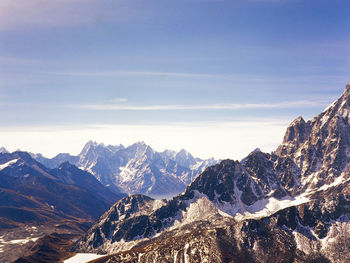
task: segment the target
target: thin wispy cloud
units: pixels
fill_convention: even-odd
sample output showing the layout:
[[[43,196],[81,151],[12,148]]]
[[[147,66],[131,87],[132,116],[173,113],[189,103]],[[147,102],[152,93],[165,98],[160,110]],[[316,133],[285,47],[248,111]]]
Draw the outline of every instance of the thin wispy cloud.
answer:
[[[133,71],[113,70],[104,70],[100,71],[88,71],[54,72],[42,72],[55,75],[76,76],[119,76],[141,76],[148,77],[146,76],[165,77],[171,77],[192,78],[221,78],[228,77],[232,78],[233,76],[230,75],[216,74],[190,73],[180,72],[173,72],[151,71]]]
[[[302,100],[300,101],[290,101],[274,103],[247,103],[215,104],[193,105],[132,105],[118,104],[120,103],[112,104],[91,104],[69,105],[67,107],[78,109],[94,110],[103,111],[175,111],[198,110],[227,110],[262,109],[270,109],[304,107],[315,107],[327,105],[323,102]]]
[[[126,98],[115,98],[109,101],[112,103],[124,103],[128,101],[128,99]]]
[[[22,66],[20,65],[27,66],[32,66],[41,65],[42,63],[42,61],[34,59],[23,58],[19,57],[14,57],[4,56],[0,55],[0,66],[7,66],[11,65],[16,66]]]
[[[132,71],[124,70],[82,70],[80,71],[56,71],[40,72],[38,73],[62,76],[92,77],[121,77],[125,76],[146,77],[173,78],[184,78],[207,79],[219,79],[235,81],[263,82],[281,82],[285,83],[292,82],[290,83],[305,81],[309,81],[317,79],[320,80],[338,79],[343,81],[345,76],[333,75],[313,75],[309,74],[306,76],[295,76],[291,77],[277,76],[273,76],[253,74],[227,74],[205,73],[188,72],[162,71],[158,71],[136,70]]]

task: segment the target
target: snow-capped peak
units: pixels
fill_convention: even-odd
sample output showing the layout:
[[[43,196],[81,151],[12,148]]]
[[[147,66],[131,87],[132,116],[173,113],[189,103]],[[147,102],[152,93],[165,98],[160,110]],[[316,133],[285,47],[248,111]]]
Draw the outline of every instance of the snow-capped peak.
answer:
[[[185,167],[190,167],[195,164],[196,164],[196,161],[194,157],[188,152],[184,149],[182,149],[176,154],[175,158],[176,162],[177,162],[181,165]]]
[[[160,197],[165,197],[182,192],[188,183],[192,182],[194,178],[208,166],[217,163],[215,159],[205,160],[194,158],[188,151],[183,150],[178,153],[168,150],[160,153],[155,151],[143,141],[135,143],[127,147],[121,145],[115,146],[111,145],[107,145],[93,141],[87,142],[79,155],[75,156],[60,154],[50,160],[40,155],[33,155],[33,157],[43,164],[52,168],[57,168],[63,162],[68,161],[80,168],[91,173],[103,184],[108,186],[113,185],[123,191],[131,194],[136,193]]]
[[[9,153],[4,147],[0,147],[0,153]]]

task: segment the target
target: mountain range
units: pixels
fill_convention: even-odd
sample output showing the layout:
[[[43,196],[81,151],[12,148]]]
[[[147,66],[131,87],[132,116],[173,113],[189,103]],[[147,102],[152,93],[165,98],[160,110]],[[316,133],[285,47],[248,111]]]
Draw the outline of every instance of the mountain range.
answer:
[[[72,237],[83,234],[94,221],[114,203],[126,195],[114,192],[104,186],[92,175],[67,162],[62,163],[59,167],[52,169],[46,167],[31,157],[29,153],[18,151],[10,153],[4,150],[0,154],[0,262],[10,262],[30,248],[30,244],[42,237],[53,232],[58,233],[70,233]]]
[[[225,160],[219,161],[197,159],[184,150],[157,152],[144,143],[136,143],[128,147],[105,145],[89,141],[79,155],[60,154],[50,160],[41,155],[18,151],[11,153],[0,147],[0,253],[0,262],[9,262],[25,252],[13,248],[16,243],[22,247],[35,241],[34,246],[28,245],[26,255],[15,262],[60,262],[74,252],[105,254],[92,262],[251,262],[255,263],[293,262],[297,263],[336,262],[350,262],[350,82],[340,98],[313,119],[306,121],[301,117],[296,118],[287,128],[282,142],[273,153],[265,153],[257,148],[241,161]],[[170,199],[157,199],[153,197],[181,192]],[[23,235],[25,239],[19,239],[19,234]],[[81,238],[74,240],[83,233]]]
[[[79,222],[82,220],[91,221],[97,218],[115,202],[124,196],[111,191],[102,185],[95,177],[67,162],[61,164],[58,168],[50,169],[33,159],[28,153],[18,151],[13,153],[0,153],[0,228],[11,228],[29,223],[50,222],[58,222],[63,220]]]
[[[50,168],[55,168],[64,162],[68,162],[92,174],[104,185],[117,193],[138,194],[145,194],[150,196],[162,198],[172,196],[183,191],[190,182],[207,167],[218,162],[213,159],[203,160],[199,158],[195,158],[188,152],[184,150],[178,152],[167,150],[161,152],[157,152],[143,142],[139,142],[127,147],[121,145],[115,146],[89,141],[83,148],[78,156],[74,156],[64,153],[59,154],[52,159],[46,158],[40,154],[31,154],[37,161]]]
[[[134,195],[123,198],[106,211],[101,217],[75,245],[75,251],[108,254],[93,262],[265,262],[350,262],[350,164],[350,82],[341,97],[321,113],[308,121],[299,116],[288,127],[281,145],[271,154],[257,150],[248,155],[243,161],[224,160],[217,164],[209,167],[189,184],[184,192],[167,201],[155,200],[143,195]]]

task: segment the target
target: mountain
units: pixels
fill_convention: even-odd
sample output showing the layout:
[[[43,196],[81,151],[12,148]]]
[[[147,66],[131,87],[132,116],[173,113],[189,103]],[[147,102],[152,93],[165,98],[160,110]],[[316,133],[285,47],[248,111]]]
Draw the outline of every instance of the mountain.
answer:
[[[0,153],[8,153],[8,152],[4,147],[0,147]]]
[[[242,161],[225,160],[208,168],[195,179],[184,192],[167,201],[157,201],[141,195],[124,198],[119,201],[104,214],[75,245],[75,251],[108,254],[94,262],[334,262],[350,262],[350,186],[349,182],[350,134],[350,82],[341,97],[323,112],[311,120],[306,122],[300,117],[291,123],[287,130],[282,143],[275,152],[270,154],[255,150]]]
[[[297,198],[292,198],[288,191],[287,184],[278,183],[278,175],[267,169],[263,171],[265,167],[269,168],[273,167],[273,163],[269,159],[270,155],[259,152],[255,152],[247,157],[246,166],[242,166],[238,161],[225,160],[214,166],[209,167],[188,186],[185,192],[166,202],[154,204],[155,200],[142,196],[133,196],[122,199],[101,217],[81,240],[77,247],[78,251],[105,253],[112,253],[124,250],[146,240],[162,235],[169,235],[169,231],[182,233],[182,229],[197,228],[203,224],[207,227],[213,227],[217,225],[232,223],[239,219],[269,214],[274,212],[264,208],[270,203],[276,206],[279,199],[284,201],[281,205],[286,207],[304,202],[309,199]],[[122,210],[116,208],[125,206],[130,207],[130,199],[137,203],[140,199],[152,208],[145,210],[139,208],[127,210],[127,216],[123,216]]]
[[[28,224],[55,223],[63,221],[82,222],[90,222],[98,217],[105,211],[116,201],[120,199],[123,195],[112,192],[98,182],[94,176],[66,162],[62,164],[56,169],[50,169],[35,160],[27,152],[16,152],[12,153],[0,153],[0,228],[11,228]]]
[[[94,176],[87,172],[82,170],[67,162],[54,169],[50,169],[33,159],[28,153],[19,151],[12,153],[0,153],[0,262],[12,262],[20,256],[37,253],[30,262],[56,262],[52,256],[69,255],[69,253],[62,251],[62,247],[70,246],[72,242],[66,239],[78,238],[94,221],[114,203],[125,195],[112,192],[101,184]],[[18,262],[29,262],[20,258]],[[55,241],[56,245],[50,246]]]
[[[168,197],[182,192],[190,182],[208,166],[216,163],[217,161],[213,159],[204,160],[194,157],[184,149],[177,153],[173,151],[156,152],[149,146],[142,142],[136,143],[128,147],[124,147],[123,145],[115,146],[100,144],[92,141],[88,141],[78,156],[72,156],[68,154],[60,154],[51,159],[46,158],[39,154],[32,154],[32,157],[46,166],[51,168],[55,168],[63,162],[69,162],[88,172],[92,173],[101,183],[117,193],[124,192],[130,194],[145,194],[156,197]]]
[[[337,100],[323,112],[311,120],[306,122],[300,116],[290,124],[284,137],[283,142],[275,152],[278,156],[291,158],[298,166],[302,171],[301,181],[305,189],[316,189],[326,184],[336,183],[348,179],[350,155],[350,130],[349,126],[350,102],[350,84],[348,84],[344,92],[338,100]]]
[[[62,163],[67,162],[71,163],[72,164],[76,164],[78,161],[78,157],[76,156],[71,156],[70,154],[66,153],[61,153],[51,159],[49,159],[45,157],[41,154],[34,154],[30,153],[31,156],[36,160],[45,166],[52,169],[55,168],[59,167]]]

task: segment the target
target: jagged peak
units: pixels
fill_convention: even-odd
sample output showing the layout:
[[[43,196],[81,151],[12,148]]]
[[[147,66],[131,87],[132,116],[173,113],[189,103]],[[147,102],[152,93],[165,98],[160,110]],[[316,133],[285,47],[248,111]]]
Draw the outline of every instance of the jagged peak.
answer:
[[[321,114],[326,114],[331,112],[335,110],[338,111],[344,109],[344,104],[346,108],[349,103],[345,103],[350,100],[350,83],[349,81],[346,85],[345,89],[340,97],[335,100],[335,101],[325,108]],[[316,120],[318,116],[315,116],[313,120]]]
[[[242,165],[246,162],[248,157],[253,154],[257,153],[262,152],[260,148],[256,148],[247,155],[249,156],[247,156],[240,161],[241,166]]]
[[[251,153],[260,152],[261,152],[261,149],[259,148],[254,149]]]
[[[135,142],[135,143],[130,146],[132,147],[147,147],[148,145],[143,141],[137,141],[139,142]]]
[[[184,149],[182,149],[175,155],[189,158],[193,158],[193,157],[189,152]]]
[[[233,167],[238,164],[240,163],[237,161],[236,161],[229,159],[225,159],[220,162],[212,166],[207,167],[205,170],[205,171],[209,171],[212,170],[212,171],[216,172],[220,170],[225,168],[226,167]]]
[[[105,146],[104,143],[99,143],[95,141],[92,140],[88,141],[85,145],[85,146],[92,147],[103,146],[104,147]]]
[[[188,153],[183,147],[179,152],[179,153],[183,153],[187,154]]]
[[[154,200],[154,199],[148,196],[141,194],[133,194],[135,195],[130,195],[123,198],[118,201],[117,203],[128,203],[134,201],[132,200],[141,201],[145,200],[147,201]]]
[[[138,141],[133,144],[135,145],[142,145],[146,146],[147,144],[143,141]]]
[[[83,155],[90,151],[91,149],[93,150],[100,147],[102,148],[106,148],[107,147],[103,144],[105,143],[99,143],[95,141],[91,140],[87,142],[84,146],[80,154],[78,155]]]
[[[148,145],[143,141],[140,141],[135,143],[128,147],[136,149],[136,152],[140,153],[139,154],[144,152],[150,154],[154,153],[155,152],[152,148],[152,147]]]
[[[348,83],[347,81],[346,87],[344,91],[344,93],[350,94],[350,80]]]
[[[99,144],[95,141],[91,140],[90,140],[84,145],[86,146],[90,146]]]
[[[97,142],[90,140],[83,146],[83,148],[81,152],[82,153],[86,152],[87,151],[93,146],[97,145]]]
[[[344,104],[346,104],[345,102],[350,100],[350,83],[349,81],[346,85],[346,86],[342,94],[332,105],[334,104],[335,105],[340,103],[338,102],[342,103],[340,105],[341,108]]]
[[[166,151],[165,149],[162,153],[161,151],[161,154],[166,156],[167,158],[174,159],[177,153],[176,151],[166,149]]]
[[[303,123],[304,125],[305,121],[302,116],[299,116],[291,122],[290,126],[301,123]]]
[[[266,158],[266,156],[269,156],[269,153],[266,153],[262,151],[258,148],[256,149],[250,153],[249,154],[246,158],[247,159],[251,158],[252,157],[257,158],[255,157],[262,158]]]

